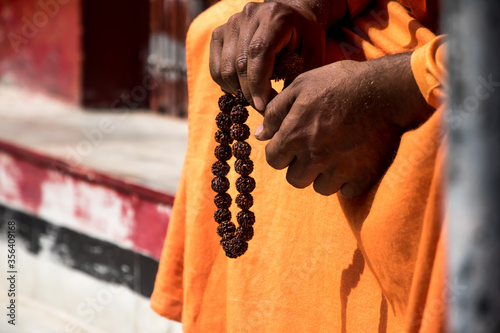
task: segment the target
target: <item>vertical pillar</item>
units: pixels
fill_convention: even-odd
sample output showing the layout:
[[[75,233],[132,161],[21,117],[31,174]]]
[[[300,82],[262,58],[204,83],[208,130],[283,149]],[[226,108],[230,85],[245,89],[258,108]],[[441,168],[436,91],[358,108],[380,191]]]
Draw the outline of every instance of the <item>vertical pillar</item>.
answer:
[[[449,100],[447,114],[447,122],[449,130],[449,161],[447,200],[447,209],[449,221],[449,241],[450,285],[460,287],[451,291],[455,296],[450,308],[450,327],[452,332],[500,332],[500,0],[445,0],[443,11],[444,28],[448,37]]]

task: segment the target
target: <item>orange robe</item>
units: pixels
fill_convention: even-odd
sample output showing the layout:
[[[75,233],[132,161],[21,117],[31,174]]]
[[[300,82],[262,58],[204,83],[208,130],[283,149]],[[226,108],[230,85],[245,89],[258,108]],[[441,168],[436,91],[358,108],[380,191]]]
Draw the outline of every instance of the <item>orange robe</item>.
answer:
[[[227,258],[221,248],[212,215],[215,209],[211,187],[215,124],[221,90],[211,79],[208,68],[210,38],[214,28],[226,22],[230,15],[241,10],[246,0],[225,0],[210,8],[192,23],[187,38],[188,82],[189,90],[189,137],[187,154],[151,301],[152,308],[162,316],[181,322],[186,332],[444,332],[445,311],[457,286],[445,282],[443,224],[443,181],[444,139],[442,129],[442,40],[416,19],[429,20],[428,5],[423,0],[399,2],[348,0],[352,26],[342,28],[341,38],[328,44],[328,60],[367,59],[419,49],[412,55],[412,68],[423,96],[438,109],[429,120],[417,129],[404,134],[397,156],[379,185],[360,198],[346,199],[336,195],[325,197],[315,193],[311,187],[301,190],[294,188],[285,181],[285,170],[275,171],[265,161],[265,143],[249,138],[255,169],[252,175],[257,181],[252,211],[256,214],[255,234],[246,253],[236,260]],[[251,112],[248,124],[253,131],[263,119],[257,112]],[[228,177],[233,185],[238,175],[232,169]],[[228,191],[234,199],[237,193],[234,185]],[[231,207],[234,220],[238,207]]]

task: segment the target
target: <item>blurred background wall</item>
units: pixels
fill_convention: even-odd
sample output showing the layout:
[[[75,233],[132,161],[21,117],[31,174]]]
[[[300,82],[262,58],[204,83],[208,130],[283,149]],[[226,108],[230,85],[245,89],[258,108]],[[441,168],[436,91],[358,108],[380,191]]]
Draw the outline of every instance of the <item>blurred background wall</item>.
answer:
[[[27,0],[0,0],[0,80],[6,82],[38,90],[50,94],[59,96],[69,101],[76,103],[80,100],[81,91],[82,32],[81,21],[81,5],[80,0],[62,1],[44,1],[40,2]]]
[[[0,254],[9,249],[9,226],[15,225],[16,277],[16,295],[7,297],[8,281],[0,278],[0,304],[2,308],[14,299],[17,309],[17,323],[15,327],[0,320],[0,332],[181,332],[180,326],[154,314],[148,306],[182,166],[187,139],[187,96],[185,38],[190,22],[214,0],[0,0]],[[7,260],[0,259],[2,274],[8,271]]]
[[[155,111],[185,118],[187,114],[187,94],[185,48],[185,36],[190,23],[201,11],[217,1],[210,0],[38,0],[0,0],[0,81],[29,87],[90,108],[127,108],[132,109],[149,108]]]

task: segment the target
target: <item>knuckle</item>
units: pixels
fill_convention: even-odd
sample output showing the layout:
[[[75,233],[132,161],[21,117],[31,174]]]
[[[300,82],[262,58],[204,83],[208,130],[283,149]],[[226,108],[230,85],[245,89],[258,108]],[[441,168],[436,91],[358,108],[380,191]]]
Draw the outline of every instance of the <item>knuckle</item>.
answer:
[[[299,177],[301,176],[291,174],[290,172],[287,172],[286,177],[287,182],[294,187],[297,188],[301,189],[305,188],[310,184]]]
[[[273,168],[277,170],[280,170],[284,168],[284,167],[279,164],[279,159],[278,161],[279,154],[276,153],[270,149],[269,148],[269,143],[266,147],[265,151],[266,155],[266,160],[269,165]]]
[[[329,196],[336,193],[339,190],[326,182],[324,181],[316,180],[318,181],[314,181],[313,186],[314,191],[324,196]]]
[[[253,2],[249,2],[244,6],[243,11],[242,11],[245,15],[250,16],[254,13],[256,8],[258,5],[257,3]]]
[[[303,134],[300,130],[292,130],[290,131],[286,131],[283,135],[283,143],[286,143],[286,145],[296,149],[300,146],[304,146],[306,141]],[[284,119],[285,115],[276,115],[276,120],[274,123],[277,131],[279,128],[281,124],[282,119]]]
[[[262,56],[266,51],[268,47],[268,43],[262,38],[259,37],[251,41],[251,42],[248,49],[249,55],[251,58],[255,58],[262,57]]]
[[[303,85],[307,79],[307,75],[304,73],[302,73],[294,79],[290,86],[293,87],[295,87]]]
[[[212,41],[221,41],[223,38],[223,26],[218,26],[220,27],[215,28],[213,32],[212,33],[212,37],[211,35]]]
[[[236,74],[233,68],[228,66],[225,66],[225,67],[221,69],[220,74],[221,79],[226,82],[232,81]]]
[[[235,13],[237,14],[233,14],[228,20],[227,24],[230,26],[234,26],[239,25],[239,21],[241,14],[239,13]]]
[[[268,164],[268,165],[277,170],[279,170],[281,169],[276,162],[273,155],[271,154],[266,150],[266,160]]]
[[[272,17],[282,12],[283,8],[282,4],[278,2],[270,2],[266,4],[268,4],[268,8],[266,8],[266,10],[270,15]]]
[[[247,71],[247,69],[248,59],[246,55],[241,55],[237,57],[236,62],[236,68],[237,72],[241,74],[245,74]]]

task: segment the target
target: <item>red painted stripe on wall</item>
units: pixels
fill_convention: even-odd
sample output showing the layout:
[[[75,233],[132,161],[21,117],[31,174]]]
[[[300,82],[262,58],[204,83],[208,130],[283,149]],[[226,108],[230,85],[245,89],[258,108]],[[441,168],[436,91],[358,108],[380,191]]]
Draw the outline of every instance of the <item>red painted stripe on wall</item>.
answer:
[[[109,241],[119,246],[159,259],[167,229],[174,197],[170,194],[162,193],[78,166],[74,166],[62,161],[4,142],[0,141],[0,202],[8,206],[45,219],[49,222],[94,237]]]

